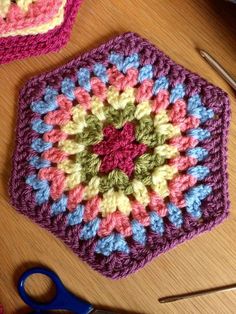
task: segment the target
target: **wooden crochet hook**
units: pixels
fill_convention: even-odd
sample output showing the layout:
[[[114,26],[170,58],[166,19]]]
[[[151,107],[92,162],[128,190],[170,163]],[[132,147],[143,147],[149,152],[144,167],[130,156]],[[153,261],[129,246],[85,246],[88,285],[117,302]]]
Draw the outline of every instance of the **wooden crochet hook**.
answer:
[[[215,293],[227,291],[231,291],[236,290],[236,284],[232,284],[232,285],[223,286],[209,289],[192,292],[184,294],[182,294],[171,296],[160,298],[159,301],[161,303],[168,303],[191,298],[195,297],[202,296]]]

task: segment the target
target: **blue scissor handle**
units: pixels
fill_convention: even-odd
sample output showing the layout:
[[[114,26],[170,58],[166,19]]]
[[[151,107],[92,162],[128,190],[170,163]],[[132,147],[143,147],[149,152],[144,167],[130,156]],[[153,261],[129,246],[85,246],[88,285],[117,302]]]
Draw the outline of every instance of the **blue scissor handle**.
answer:
[[[24,302],[28,305],[37,313],[43,313],[50,310],[68,310],[74,313],[79,314],[88,314],[93,310],[93,306],[89,303],[82,300],[75,296],[65,288],[62,282],[56,273],[48,269],[39,267],[37,268],[32,268],[23,273],[20,278],[18,284],[18,290],[21,297]],[[42,274],[48,276],[52,280],[55,285],[56,289],[56,294],[54,298],[50,302],[46,303],[39,303],[34,300],[26,293],[25,288],[25,282],[28,277],[34,274]]]

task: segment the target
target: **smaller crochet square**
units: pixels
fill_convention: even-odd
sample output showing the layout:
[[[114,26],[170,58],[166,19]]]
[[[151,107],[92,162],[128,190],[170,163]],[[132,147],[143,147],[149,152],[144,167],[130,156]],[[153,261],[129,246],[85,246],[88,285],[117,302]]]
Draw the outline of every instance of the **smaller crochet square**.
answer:
[[[13,60],[22,59],[29,56],[45,54],[51,51],[57,51],[68,41],[73,23],[82,0],[22,0],[16,1],[4,0],[0,5],[0,64],[9,62]]]
[[[46,32],[58,25],[62,24],[64,13],[64,8],[67,0],[35,0],[37,1],[29,0],[23,0],[14,2],[9,0],[3,0],[3,1],[0,7],[0,38],[9,36],[24,35],[33,35]]]
[[[20,211],[53,232],[94,268],[110,278],[119,278],[135,271],[156,256],[199,233],[209,229],[220,222],[228,215],[228,204],[226,164],[226,139],[229,115],[229,104],[227,96],[223,91],[176,64],[148,42],[133,33],[127,33],[78,58],[53,72],[44,74],[29,81],[22,91],[20,97],[17,139],[10,190],[13,205]]]

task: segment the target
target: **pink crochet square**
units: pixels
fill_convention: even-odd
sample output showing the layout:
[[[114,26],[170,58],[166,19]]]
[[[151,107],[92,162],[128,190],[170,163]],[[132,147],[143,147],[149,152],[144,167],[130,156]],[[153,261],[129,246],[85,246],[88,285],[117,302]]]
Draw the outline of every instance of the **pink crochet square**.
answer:
[[[67,0],[64,13],[64,19],[62,24],[58,26],[44,34],[31,35],[23,36],[12,36],[4,38],[0,38],[0,64],[7,63],[14,60],[21,59],[32,56],[42,55],[54,51],[58,51],[61,47],[65,45],[69,39],[72,26],[76,16],[78,9],[82,2],[82,0]]]
[[[25,11],[21,8],[15,3],[11,3],[8,8],[7,12],[4,16],[0,16],[0,34],[3,35],[11,31],[22,30],[34,26],[38,26],[50,21],[57,13],[62,4],[62,0],[38,0],[31,3]]]

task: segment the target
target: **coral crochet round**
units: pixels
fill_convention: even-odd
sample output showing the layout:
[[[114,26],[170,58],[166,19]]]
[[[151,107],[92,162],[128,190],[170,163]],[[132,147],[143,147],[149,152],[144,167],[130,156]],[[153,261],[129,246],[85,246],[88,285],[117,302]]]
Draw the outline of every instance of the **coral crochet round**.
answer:
[[[96,270],[113,279],[124,277],[142,267],[153,258],[182,242],[217,225],[228,215],[228,196],[226,158],[226,145],[229,120],[229,102],[225,92],[178,65],[147,41],[133,33],[126,33],[115,38],[58,69],[31,79],[20,93],[17,137],[10,188],[12,204],[21,212],[52,232],[66,243],[79,256]]]

